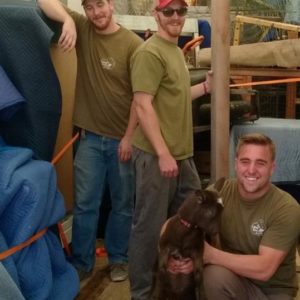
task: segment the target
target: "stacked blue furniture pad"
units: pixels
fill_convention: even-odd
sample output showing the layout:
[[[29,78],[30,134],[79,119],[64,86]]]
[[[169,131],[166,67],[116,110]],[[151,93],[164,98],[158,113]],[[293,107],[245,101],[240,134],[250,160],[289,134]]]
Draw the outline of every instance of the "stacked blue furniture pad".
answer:
[[[60,86],[50,55],[49,49],[53,32],[45,21],[44,17],[36,5],[36,1],[8,0],[0,0],[0,64],[5,71],[7,76],[26,101],[26,104],[13,115],[10,119],[0,123],[0,133],[5,141],[11,145],[24,147],[32,149],[36,158],[50,161],[52,159],[57,135],[61,111],[61,93]]]
[[[0,64],[0,120],[3,121],[8,121],[17,111],[20,107],[21,108],[23,104],[24,106],[25,100],[23,97],[18,91],[7,76],[4,70]]]
[[[26,241],[43,229],[55,224],[64,217],[65,211],[63,199],[56,186],[56,176],[53,166],[46,161],[34,160],[32,151],[25,148],[7,146],[0,137],[0,193],[1,197],[0,206],[0,253]],[[72,300],[79,292],[79,280],[75,269],[67,262],[59,238],[49,229],[44,235],[30,245],[1,261],[0,266],[0,299],[12,299],[16,300],[26,298],[24,299]]]

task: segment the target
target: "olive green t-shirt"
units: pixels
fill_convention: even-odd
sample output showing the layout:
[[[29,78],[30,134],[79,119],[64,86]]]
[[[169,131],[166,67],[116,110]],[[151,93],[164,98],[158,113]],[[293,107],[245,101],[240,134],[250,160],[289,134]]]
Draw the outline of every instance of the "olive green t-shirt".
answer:
[[[76,45],[77,63],[77,73],[75,99],[73,119],[74,125],[98,134],[112,138],[120,139],[124,134],[127,127],[133,95],[131,86],[130,73],[130,58],[137,47],[144,41],[137,35],[121,26],[119,30],[111,34],[102,34],[96,33],[94,28],[88,19],[84,16],[75,12],[68,10],[75,22],[77,31],[77,41]]]
[[[287,252],[288,254],[271,279],[266,282],[251,280],[257,285],[267,294],[273,294],[284,293],[295,297],[297,290],[297,282],[295,254],[297,242],[300,230],[300,206],[292,196],[273,185],[271,187],[267,194],[254,202],[250,202],[242,199],[238,191],[236,179],[232,179],[226,181],[220,193],[224,203],[224,209],[222,215],[220,234],[222,249],[231,253],[244,254],[258,254],[259,246],[262,245]]]
[[[177,160],[187,159],[193,155],[192,114],[190,83],[189,73],[181,50],[177,45],[166,40],[155,34],[140,46],[133,56],[131,62],[131,77],[133,92],[144,92],[154,96],[153,102],[153,106],[158,118],[160,127],[161,133],[171,154]],[[134,145],[144,151],[155,154],[154,149],[139,126],[135,132],[134,141]]]

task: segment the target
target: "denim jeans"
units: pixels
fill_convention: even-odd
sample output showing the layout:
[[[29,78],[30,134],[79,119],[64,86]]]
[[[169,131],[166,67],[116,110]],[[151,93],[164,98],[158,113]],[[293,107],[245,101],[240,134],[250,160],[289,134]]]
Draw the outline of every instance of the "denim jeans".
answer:
[[[119,162],[118,155],[119,140],[105,137],[84,130],[76,153],[74,164],[75,194],[74,214],[72,234],[72,249],[73,253],[72,262],[76,268],[87,272],[92,270],[95,262],[95,247],[99,214],[99,208],[103,199],[106,184],[108,184],[111,201],[111,210],[108,217],[106,228],[104,241],[106,250],[108,254],[109,263],[125,263],[128,261],[127,252],[133,212],[135,183],[133,166],[131,161],[124,163]]]

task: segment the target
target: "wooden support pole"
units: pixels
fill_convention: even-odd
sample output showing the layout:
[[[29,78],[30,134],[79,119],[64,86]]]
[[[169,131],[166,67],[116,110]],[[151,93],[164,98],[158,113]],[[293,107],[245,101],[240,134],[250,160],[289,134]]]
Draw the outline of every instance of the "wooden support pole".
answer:
[[[229,60],[230,52],[230,25],[230,17],[229,13],[230,9],[230,0],[212,0],[211,5],[212,15],[211,13],[212,33],[212,59],[213,81],[213,86],[211,98],[211,180],[212,182],[221,177],[228,177],[229,145],[229,80],[230,64]]]
[[[289,83],[287,84],[286,95],[286,110],[285,117],[289,119],[295,119],[296,117],[296,99],[297,89],[297,85],[294,81],[294,83]]]

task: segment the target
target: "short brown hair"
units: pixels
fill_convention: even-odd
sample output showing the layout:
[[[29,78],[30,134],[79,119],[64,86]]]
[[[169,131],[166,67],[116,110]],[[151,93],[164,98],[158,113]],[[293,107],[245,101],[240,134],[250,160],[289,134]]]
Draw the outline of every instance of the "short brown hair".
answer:
[[[247,145],[257,145],[268,146],[270,150],[271,154],[271,158],[273,162],[275,160],[276,152],[275,145],[273,141],[267,136],[263,134],[259,133],[249,133],[251,134],[246,134],[240,137],[236,148],[236,157],[237,157],[242,146]]]

